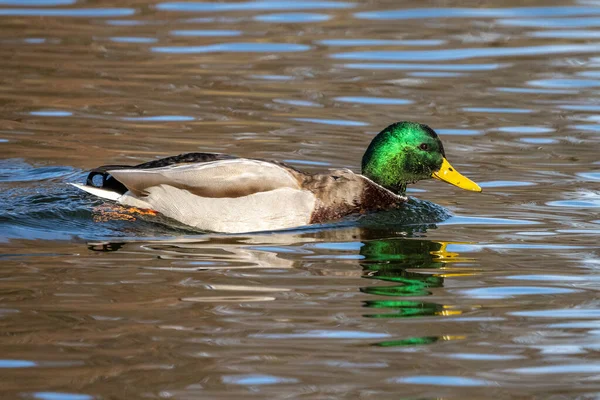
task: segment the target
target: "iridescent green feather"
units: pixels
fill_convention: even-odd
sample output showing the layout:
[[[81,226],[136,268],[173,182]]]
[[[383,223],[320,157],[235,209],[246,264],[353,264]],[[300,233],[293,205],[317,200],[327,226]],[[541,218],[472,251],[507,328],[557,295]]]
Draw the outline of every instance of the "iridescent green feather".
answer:
[[[404,194],[407,184],[431,177],[432,172],[438,170],[442,164],[444,153],[443,146],[436,133],[426,125],[405,121],[390,125],[374,138],[364,155],[362,161],[362,174],[377,183],[399,194]]]

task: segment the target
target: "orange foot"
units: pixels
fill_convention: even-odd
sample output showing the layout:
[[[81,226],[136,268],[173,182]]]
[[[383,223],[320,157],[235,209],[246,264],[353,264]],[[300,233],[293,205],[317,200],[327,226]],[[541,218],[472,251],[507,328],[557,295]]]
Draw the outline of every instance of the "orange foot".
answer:
[[[117,205],[103,205],[94,208],[93,210],[95,214],[92,219],[96,222],[106,222],[112,220],[119,220],[136,221],[136,216],[146,215],[155,216],[158,214],[156,211],[148,209],[142,209],[135,207],[125,207]]]
[[[150,209],[143,209],[135,207],[124,207],[124,211],[129,212],[134,214],[145,215],[155,216],[159,213],[155,211]]]

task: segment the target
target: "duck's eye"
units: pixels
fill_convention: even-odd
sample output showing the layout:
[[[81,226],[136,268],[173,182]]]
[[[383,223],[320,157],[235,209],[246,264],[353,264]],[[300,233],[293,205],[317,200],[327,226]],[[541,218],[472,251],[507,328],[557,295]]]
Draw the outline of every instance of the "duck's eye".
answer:
[[[429,147],[428,146],[426,143],[423,143],[419,145],[420,149],[425,151],[428,150]]]

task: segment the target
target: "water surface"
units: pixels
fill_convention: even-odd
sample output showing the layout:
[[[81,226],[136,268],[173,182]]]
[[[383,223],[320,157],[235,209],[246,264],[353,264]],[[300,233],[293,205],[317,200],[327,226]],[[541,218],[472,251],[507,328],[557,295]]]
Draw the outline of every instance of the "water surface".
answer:
[[[156,398],[380,398],[460,399],[469,398],[596,398],[600,388],[600,305],[598,301],[600,257],[600,101],[600,5],[594,1],[546,2],[446,2],[442,5],[381,1],[261,1],[225,2],[33,0],[0,2],[1,127],[0,193],[0,308],[2,397],[65,400]],[[415,199],[407,209],[313,227],[245,235],[201,234],[160,217],[120,216],[109,205],[79,192],[67,182],[83,182],[88,169],[104,164],[134,164],[164,156],[193,151],[223,152],[249,157],[278,159],[311,172],[335,167],[356,170],[372,136],[392,122],[408,119],[427,123],[440,133],[450,162],[484,188],[483,194],[469,193],[436,181],[419,182],[408,191]]]

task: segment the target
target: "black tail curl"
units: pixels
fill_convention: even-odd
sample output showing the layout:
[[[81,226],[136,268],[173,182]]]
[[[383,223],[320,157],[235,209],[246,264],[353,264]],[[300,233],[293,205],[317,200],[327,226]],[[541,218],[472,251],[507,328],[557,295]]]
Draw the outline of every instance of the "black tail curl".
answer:
[[[123,194],[129,190],[120,182],[110,175],[107,171],[111,170],[132,168],[131,166],[121,165],[105,165],[91,170],[87,177],[86,181],[86,185],[111,190]],[[93,179],[97,176],[101,176],[102,180],[99,182],[95,183]]]

